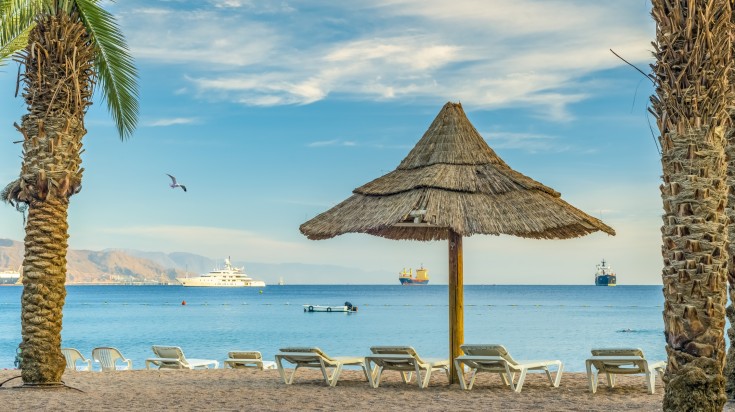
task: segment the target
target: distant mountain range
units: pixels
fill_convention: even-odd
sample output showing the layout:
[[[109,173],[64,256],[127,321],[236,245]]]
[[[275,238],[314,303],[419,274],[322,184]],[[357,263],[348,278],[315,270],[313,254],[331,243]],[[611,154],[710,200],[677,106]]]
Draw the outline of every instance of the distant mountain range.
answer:
[[[94,283],[106,284],[127,283],[150,283],[177,284],[176,277],[193,276],[208,272],[217,266],[222,267],[224,262],[195,254],[179,252],[169,253],[116,249],[106,249],[101,251],[79,250],[69,249],[67,256],[67,284]],[[275,284],[282,278],[288,284],[342,283],[383,283],[391,277],[390,273],[331,265],[322,265],[295,263],[269,263],[233,261],[234,266],[245,266],[246,273],[253,278],[263,280],[268,284]],[[0,271],[7,269],[19,269],[22,264],[24,247],[22,242],[0,238]]]

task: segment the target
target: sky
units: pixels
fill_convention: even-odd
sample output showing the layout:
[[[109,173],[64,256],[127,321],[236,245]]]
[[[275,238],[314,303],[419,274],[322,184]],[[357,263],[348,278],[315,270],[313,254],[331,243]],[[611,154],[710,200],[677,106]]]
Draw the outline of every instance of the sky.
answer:
[[[247,262],[329,264],[379,272],[372,278],[338,277],[302,279],[298,283],[397,283],[397,273],[405,267],[427,266],[433,284],[447,284],[448,254],[446,242],[395,241],[362,234],[349,234],[313,242],[299,232],[299,225],[349,197],[354,189],[395,169],[418,141],[446,102],[461,102],[470,121],[501,158],[514,169],[562,193],[562,199],[613,226],[618,235],[594,234],[571,240],[531,240],[505,236],[474,235],[463,240],[465,284],[593,284],[596,264],[604,257],[613,268],[620,284],[661,284],[661,170],[655,122],[647,112],[653,83],[613,54],[612,50],[648,74],[655,31],[649,1],[527,0],[378,0],[367,1],[129,0],[103,5],[117,18],[139,71],[140,111],[138,128],[130,139],[121,141],[100,93],[86,115],[83,191],[72,198],[69,213],[69,248],[93,250],[116,248],[166,252],[189,252],[213,258]],[[13,126],[26,111],[21,97],[14,97],[18,67],[13,61],[0,69],[0,183],[4,185],[18,177],[21,159],[20,135]],[[0,203],[0,237],[23,240],[22,216],[11,207]],[[170,189],[167,173],[175,175],[188,191]]]

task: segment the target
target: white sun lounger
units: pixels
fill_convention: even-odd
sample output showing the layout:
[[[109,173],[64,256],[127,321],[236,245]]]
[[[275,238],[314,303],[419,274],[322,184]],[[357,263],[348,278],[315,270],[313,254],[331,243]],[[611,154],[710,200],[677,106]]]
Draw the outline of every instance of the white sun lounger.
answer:
[[[332,388],[336,385],[343,367],[347,365],[358,366],[362,368],[367,380],[370,380],[366,367],[364,357],[330,357],[317,347],[290,347],[286,348],[281,348],[279,353],[275,355],[275,362],[280,375],[286,384],[291,384],[297,369],[301,367],[320,369],[326,383]],[[285,361],[295,365],[293,372],[287,378],[282,362]],[[330,376],[329,372],[329,368],[333,368]]]
[[[505,385],[509,385],[514,392],[520,393],[528,371],[544,371],[552,387],[558,387],[560,382],[564,364],[559,360],[525,360],[517,361],[512,358],[504,346],[496,344],[479,345],[465,344],[460,347],[465,354],[454,359],[461,389],[471,390],[477,374],[481,372],[498,373]],[[472,376],[469,384],[465,382],[463,364],[469,367]],[[549,367],[557,367],[556,376],[553,380]],[[515,373],[520,373],[518,380],[514,383]]]
[[[599,377],[599,373],[605,373],[607,378],[608,386],[613,389],[615,382],[615,375],[620,374],[645,374],[647,387],[649,394],[655,394],[655,377],[657,372],[663,379],[663,375],[666,365],[666,361],[660,361],[654,362],[646,360],[641,349],[635,348],[601,348],[590,350],[593,356],[585,361],[589,386],[591,393],[596,393]],[[595,371],[591,370],[594,366]]]
[[[92,350],[92,358],[95,363],[99,363],[101,371],[129,370],[133,369],[132,360],[124,358],[118,349],[111,347],[97,347]],[[123,364],[116,364],[119,359]]]
[[[156,366],[160,369],[209,369],[211,367],[215,369],[219,366],[219,362],[215,360],[186,358],[181,348],[174,346],[163,346],[155,345],[151,348],[157,357],[153,358],[148,358],[145,362],[147,370],[152,365]]]
[[[412,346],[374,346],[369,349],[371,349],[372,354],[365,357],[366,367],[370,370],[369,379],[371,387],[376,388],[379,386],[383,370],[390,370],[399,371],[404,383],[409,383],[414,372],[416,373],[417,383],[420,388],[427,388],[430,379],[432,371],[444,371],[449,379],[449,359],[421,359]],[[422,370],[424,374],[423,380],[421,374]]]
[[[92,362],[90,359],[86,359],[77,349],[71,348],[61,348],[61,351],[66,361],[66,369],[74,371],[91,371],[92,366]],[[83,363],[81,365],[77,365],[77,361],[81,361]]]
[[[262,370],[269,369],[276,369],[276,364],[272,361],[263,361],[261,353],[258,351],[230,351],[228,354],[228,359],[224,360],[223,367],[228,368],[253,368]]]

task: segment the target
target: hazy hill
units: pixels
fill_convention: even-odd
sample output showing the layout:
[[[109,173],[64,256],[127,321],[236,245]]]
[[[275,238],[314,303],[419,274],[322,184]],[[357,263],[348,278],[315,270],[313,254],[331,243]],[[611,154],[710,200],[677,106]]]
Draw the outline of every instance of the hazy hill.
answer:
[[[175,278],[195,275],[207,272],[218,266],[223,267],[224,257],[213,259],[195,254],[179,252],[169,253],[116,249],[106,249],[101,251],[79,250],[70,249],[67,254],[68,270],[67,283],[111,283],[152,282],[176,284]],[[366,271],[361,269],[332,265],[321,265],[294,263],[267,263],[232,260],[234,266],[245,266],[246,273],[254,278],[263,280],[268,284],[276,284],[281,277],[288,284],[306,284],[323,283],[356,284],[385,283],[379,279],[390,279],[390,274],[378,271]],[[9,269],[18,269],[22,263],[23,255],[23,246],[21,242],[8,239],[0,239],[0,270]]]

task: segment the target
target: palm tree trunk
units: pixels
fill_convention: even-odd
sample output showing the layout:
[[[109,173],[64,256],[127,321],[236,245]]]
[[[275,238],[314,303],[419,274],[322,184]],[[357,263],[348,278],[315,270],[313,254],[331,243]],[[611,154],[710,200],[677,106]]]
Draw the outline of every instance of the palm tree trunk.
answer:
[[[652,14],[656,24],[655,63],[652,67],[656,84],[656,94],[650,98],[661,135],[663,182],[661,190],[664,211],[662,231],[664,327],[668,360],[664,381],[666,386],[663,406],[666,411],[722,410],[726,401],[723,372],[725,353],[724,335],[728,253],[727,248],[727,196],[725,146],[725,132],[728,124],[731,93],[728,79],[732,65],[730,39],[731,5],[729,0],[652,0]]]
[[[735,301],[735,262],[732,260],[735,259],[735,150],[735,130],[732,126],[728,131],[727,146],[726,151],[728,164],[727,171],[728,178],[727,185],[729,189],[728,194],[728,204],[726,209],[726,213],[728,218],[728,236],[729,244],[728,251],[729,259],[727,280],[730,300],[730,304],[727,307],[726,314],[731,326],[727,329],[728,336],[730,343],[727,352],[724,374],[726,381],[726,391],[728,399],[735,399],[735,307],[732,306]],[[735,84],[735,80],[731,74],[731,85]],[[733,113],[732,121],[735,121],[735,113]]]
[[[735,110],[732,110],[730,118],[731,122],[727,134],[726,154],[728,164],[727,169],[728,203],[726,208],[726,212],[728,219],[728,239],[729,243],[728,250],[729,261],[728,266],[728,287],[730,304],[726,307],[726,315],[731,327],[727,329],[727,333],[730,343],[727,353],[724,371],[724,375],[726,380],[726,392],[729,400],[735,399],[735,307],[732,305],[735,300],[735,260]],[[729,77],[731,88],[735,86],[735,67]],[[732,25],[731,30],[735,29],[735,21],[731,20]],[[731,47],[735,48],[735,43],[731,43]],[[735,13],[730,17],[735,19]]]
[[[22,355],[22,377],[24,384],[36,384],[47,385],[60,383],[65,367],[65,360],[61,352],[62,309],[65,301],[66,260],[67,246],[67,215],[68,201],[64,199],[47,199],[43,202],[31,202],[28,212],[25,241],[25,253],[23,265],[23,291],[21,299]]]
[[[20,178],[11,192],[13,200],[28,203],[23,271],[23,292],[21,300],[21,360],[22,378],[25,385],[44,386],[60,384],[66,361],[61,353],[62,310],[65,300],[66,262],[68,230],[67,213],[70,197],[79,191],[82,177],[81,160],[82,137],[87,133],[82,122],[92,94],[94,52],[85,29],[77,16],[60,14],[55,16],[41,16],[29,36],[29,45],[21,55],[20,62],[26,66],[20,80],[23,84],[23,94],[28,110],[18,129],[23,135],[23,157]]]

